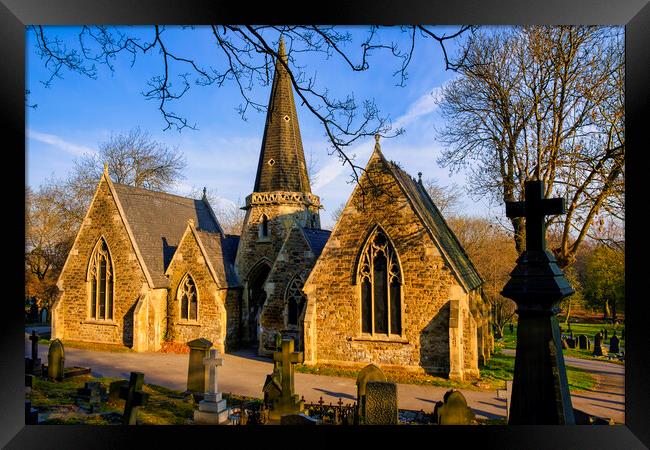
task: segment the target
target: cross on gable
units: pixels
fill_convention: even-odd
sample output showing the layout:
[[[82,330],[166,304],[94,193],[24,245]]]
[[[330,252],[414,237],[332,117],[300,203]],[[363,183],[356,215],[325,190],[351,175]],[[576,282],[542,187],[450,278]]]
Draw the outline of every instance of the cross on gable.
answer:
[[[506,214],[508,218],[525,217],[526,221],[525,225],[526,229],[526,251],[546,251],[546,246],[545,237],[546,233],[545,220],[545,216],[561,214],[565,213],[565,204],[564,199],[560,198],[545,199],[543,195],[543,181],[534,180],[525,182],[525,201],[521,202],[506,202]]]

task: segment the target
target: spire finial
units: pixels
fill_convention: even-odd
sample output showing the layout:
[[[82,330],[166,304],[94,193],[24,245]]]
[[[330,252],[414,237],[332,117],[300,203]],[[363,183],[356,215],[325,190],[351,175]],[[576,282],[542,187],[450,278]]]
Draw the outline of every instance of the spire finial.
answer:
[[[418,183],[422,184],[422,172],[418,172]]]
[[[108,163],[105,162],[103,166],[103,171],[106,176],[110,175],[109,174],[108,169]]]
[[[286,52],[284,39],[282,34],[280,37],[278,50],[278,54],[281,59],[286,63],[288,62],[288,58]]]
[[[194,227],[195,225],[194,219],[192,218],[188,218],[187,223],[189,226]]]
[[[207,199],[207,193],[206,195],[207,189],[204,185],[202,193],[202,197],[204,200]]]
[[[376,144],[376,146],[379,146],[380,138],[381,138],[380,134],[375,134],[374,136]]]

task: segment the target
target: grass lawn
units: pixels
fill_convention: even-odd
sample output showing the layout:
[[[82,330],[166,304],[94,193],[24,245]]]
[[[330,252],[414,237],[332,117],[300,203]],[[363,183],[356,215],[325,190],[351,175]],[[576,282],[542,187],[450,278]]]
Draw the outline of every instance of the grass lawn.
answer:
[[[120,425],[125,401],[121,399],[114,403],[108,403],[104,402],[97,406],[93,414],[89,414],[75,404],[77,389],[83,387],[86,381],[100,381],[106,388],[107,392],[111,382],[119,380],[115,378],[96,378],[90,375],[83,375],[59,382],[36,378],[32,390],[31,398],[33,407],[38,409],[43,419],[42,424],[81,424],[104,425]],[[143,391],[150,394],[147,405],[139,408],[137,415],[139,423],[143,425],[181,425],[190,423],[197,406],[192,396],[157,385],[144,383]],[[233,400],[237,403],[243,399],[247,401],[260,400],[228,394],[223,394],[229,403]]]

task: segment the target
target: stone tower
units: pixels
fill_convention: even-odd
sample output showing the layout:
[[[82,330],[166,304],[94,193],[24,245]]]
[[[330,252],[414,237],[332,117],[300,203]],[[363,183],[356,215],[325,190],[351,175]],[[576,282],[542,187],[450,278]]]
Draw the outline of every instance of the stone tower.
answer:
[[[245,207],[246,213],[236,259],[236,266],[243,288],[241,315],[241,336],[244,342],[258,342],[259,317],[268,294],[267,277],[293,223],[305,228],[320,228],[320,198],[312,194],[303,149],[290,76],[285,66],[289,61],[281,38],[278,52],[280,59],[276,60],[275,69],[258,166],[253,192],[247,197]]]

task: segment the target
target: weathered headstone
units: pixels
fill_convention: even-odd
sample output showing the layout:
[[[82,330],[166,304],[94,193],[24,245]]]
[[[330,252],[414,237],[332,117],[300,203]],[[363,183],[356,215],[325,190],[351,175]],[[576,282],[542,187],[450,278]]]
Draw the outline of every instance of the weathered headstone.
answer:
[[[120,388],[120,398],[125,400],[125,406],[122,418],[122,425],[136,425],[137,409],[140,407],[146,405],[149,397],[148,393],[143,392],[142,387],[143,389],[144,374],[141,372],[131,372],[130,377],[129,384]]]
[[[360,371],[356,380],[357,390],[357,414],[359,419],[359,423],[363,423],[365,415],[366,386],[369,381],[377,381],[386,382],[386,376],[380,368],[373,364],[369,364]]]
[[[576,347],[576,343],[574,338],[573,337],[569,337],[571,338],[566,339],[566,341],[568,348],[573,349]]]
[[[609,352],[612,353],[619,353],[620,351],[620,346],[619,348],[620,341],[618,337],[616,336],[616,332],[614,332],[614,333],[610,339],[609,348]]]
[[[316,425],[320,422],[318,420],[307,415],[303,413],[298,414],[286,414],[282,415],[280,421],[281,425],[294,425],[298,426],[309,425]]]
[[[266,377],[263,387],[264,403],[268,409],[270,408],[274,402],[280,397],[282,390],[282,380],[281,365],[280,361],[274,361],[274,364],[272,373]],[[282,337],[279,333],[275,335],[275,352],[281,352]]]
[[[604,348],[603,343],[603,338],[600,332],[595,335],[594,340],[593,356],[603,356],[607,354],[607,350]]]
[[[444,402],[442,405],[438,403],[434,412],[438,425],[468,425],[473,423],[475,419],[475,415],[468,406],[465,398],[459,390],[451,390],[446,392],[443,398]]]
[[[280,420],[283,414],[293,414],[302,412],[304,409],[304,403],[297,394],[294,394],[294,364],[301,363],[305,360],[303,352],[294,352],[294,343],[293,339],[282,339],[282,350],[274,353],[273,356],[274,361],[279,362],[281,370],[281,393],[280,397],[274,400],[269,413],[270,420]]]
[[[506,202],[506,214],[509,219],[525,217],[525,251],[518,257],[517,264],[500,294],[515,301],[518,313],[517,344],[509,425],[531,425],[574,424],[574,418],[560,338],[559,325],[557,319],[558,305],[561,299],[575,293],[561,271],[554,256],[546,247],[546,216],[565,213],[564,198],[544,199],[544,182],[532,179],[524,184],[524,202]]]
[[[603,331],[603,339],[606,340],[608,339],[608,330],[605,328]]]
[[[204,358],[203,361],[207,374],[207,389],[202,400],[199,403],[199,410],[194,412],[194,421],[198,424],[205,424],[216,425],[224,423],[228,421],[229,411],[227,407],[226,400],[222,398],[222,393],[218,391],[218,377],[217,368],[223,364],[223,358],[219,357],[218,349],[211,349],[209,356]]]
[[[577,336],[577,340],[578,338],[578,343],[579,349],[586,350],[590,350],[591,346],[590,340],[588,339],[586,335],[582,334]]]
[[[38,341],[40,337],[33,329],[29,339],[31,342],[31,358],[28,359],[27,372],[34,375],[40,376],[42,372],[42,364],[40,359],[38,356]]]
[[[63,380],[64,374],[64,366],[65,360],[64,347],[62,343],[59,339],[56,339],[51,342],[48,353],[48,361],[47,376],[51,379],[59,381]]]
[[[120,398],[120,392],[121,388],[128,385],[128,380],[117,380],[109,383],[108,396],[108,403],[116,403]]]
[[[512,387],[512,380],[506,380],[506,389],[503,390],[499,389],[497,391],[497,398],[504,399],[506,400],[506,419],[510,418],[509,417],[510,405],[511,401]]]
[[[77,403],[87,403],[90,412],[92,413],[95,407],[100,404],[106,395],[106,390],[101,382],[94,381],[90,381],[85,383],[83,388],[79,388],[77,391]]]
[[[364,424],[369,425],[398,425],[398,419],[397,384],[392,382],[380,381],[367,381],[365,388],[365,407]]]
[[[209,351],[213,344],[210,340],[200,338],[187,343],[190,349],[188,372],[187,391],[202,396],[206,389],[206,371],[202,360],[209,355]]]

